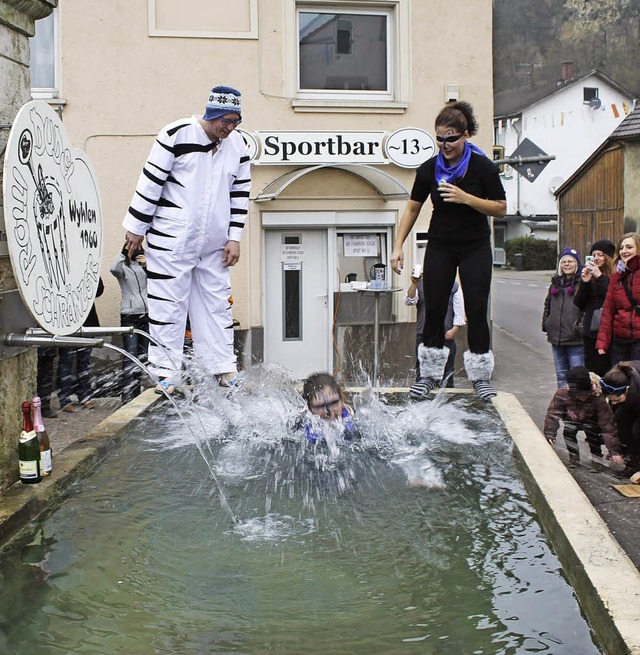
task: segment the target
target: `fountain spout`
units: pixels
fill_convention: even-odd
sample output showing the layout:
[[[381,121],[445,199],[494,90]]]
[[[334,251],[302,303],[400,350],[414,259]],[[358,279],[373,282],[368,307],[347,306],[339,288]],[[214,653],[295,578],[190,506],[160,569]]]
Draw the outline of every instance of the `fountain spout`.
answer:
[[[102,337],[126,334],[133,334],[135,328],[131,327],[80,327],[71,337]],[[36,327],[26,329],[25,335],[38,336],[49,336],[50,334],[44,329]]]
[[[0,339],[8,346],[21,347],[28,347],[32,346],[45,347],[74,348],[83,348],[104,347],[104,339],[94,338],[82,338],[71,336],[52,335],[43,331],[42,334],[20,334],[12,333],[0,335]]]

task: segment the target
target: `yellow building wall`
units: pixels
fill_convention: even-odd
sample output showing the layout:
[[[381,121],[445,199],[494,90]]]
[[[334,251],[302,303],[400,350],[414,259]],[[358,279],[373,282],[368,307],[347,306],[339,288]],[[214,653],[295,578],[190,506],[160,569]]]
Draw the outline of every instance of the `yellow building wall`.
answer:
[[[410,126],[433,132],[433,121],[444,102],[445,84],[459,84],[460,98],[471,102],[480,121],[480,133],[474,142],[489,153],[492,146],[492,1],[488,0],[459,0],[455,14],[469,19],[453,19],[450,3],[406,0],[366,3],[366,7],[395,7],[398,15],[398,48],[396,70],[398,96],[393,103],[363,103],[355,107],[339,103],[302,104],[295,99],[297,37],[294,0],[235,0],[233,10],[208,0],[147,0],[65,0],[60,6],[61,54],[61,97],[66,101],[62,117],[74,143],[88,152],[97,173],[104,206],[105,234],[103,277],[107,291],[97,302],[102,324],[118,324],[119,288],[107,269],[123,243],[121,223],[155,134],[168,122],[203,111],[208,92],[215,84],[227,84],[242,90],[243,129],[249,132],[260,130],[393,130]],[[400,215],[405,202],[386,202],[345,172],[337,174],[343,182],[333,183],[321,197],[305,198],[317,173],[295,184],[283,196],[270,203],[251,203],[249,223],[243,238],[241,260],[232,272],[234,314],[243,328],[261,326],[262,245],[261,212],[323,208],[358,209],[392,209]],[[253,166],[253,199],[265,185],[286,171],[285,167]],[[410,191],[415,171],[391,165],[380,167]],[[396,298],[398,320],[411,320],[410,311]],[[426,229],[430,210],[426,205],[416,228]],[[357,2],[333,2],[330,7],[358,6]],[[409,259],[411,245],[407,240],[404,253]],[[396,283],[407,286],[407,274]]]

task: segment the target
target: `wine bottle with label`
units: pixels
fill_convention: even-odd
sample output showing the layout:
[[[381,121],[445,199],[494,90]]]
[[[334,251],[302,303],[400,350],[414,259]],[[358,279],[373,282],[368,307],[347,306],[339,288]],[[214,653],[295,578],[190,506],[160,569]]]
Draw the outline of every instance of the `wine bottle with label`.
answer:
[[[33,421],[34,429],[37,434],[39,440],[40,454],[40,465],[41,473],[42,477],[51,475],[52,469],[52,451],[50,443],[50,438],[43,423],[41,408],[41,400],[39,396],[35,396],[32,401],[33,405]]]
[[[33,427],[33,423],[31,415],[31,402],[23,402],[22,406],[23,416],[23,429],[19,441],[19,475],[22,482],[26,484],[39,483],[42,479],[40,471],[40,447],[38,437]]]

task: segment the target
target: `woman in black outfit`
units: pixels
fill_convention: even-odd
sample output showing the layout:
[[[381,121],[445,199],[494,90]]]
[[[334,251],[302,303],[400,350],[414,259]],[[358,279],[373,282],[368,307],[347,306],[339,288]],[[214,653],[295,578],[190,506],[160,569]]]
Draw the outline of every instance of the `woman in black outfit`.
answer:
[[[581,272],[582,284],[578,284],[573,303],[584,313],[582,328],[584,351],[584,362],[588,370],[602,376],[611,368],[611,358],[609,353],[599,354],[596,348],[596,342],[599,325],[599,315],[606,296],[610,278],[613,271],[613,259],[615,252],[615,244],[609,240],[603,239],[593,243],[590,250],[593,261],[586,260]]]
[[[424,262],[425,294],[426,317],[423,343],[419,346],[420,378],[411,388],[411,397],[419,401],[437,386],[442,378],[449,351],[444,345],[444,324],[449,298],[457,273],[464,293],[467,321],[469,350],[464,353],[465,370],[478,395],[487,401],[497,394],[490,383],[494,363],[488,321],[488,303],[493,262],[488,215],[503,217],[506,212],[506,198],[496,165],[467,140],[477,133],[478,126],[470,103],[459,101],[445,105],[436,118],[435,128],[439,154],[418,167],[410,199],[401,218],[391,260],[392,269],[399,274],[403,266],[403,244],[411,231],[426,200],[430,197],[433,207]]]

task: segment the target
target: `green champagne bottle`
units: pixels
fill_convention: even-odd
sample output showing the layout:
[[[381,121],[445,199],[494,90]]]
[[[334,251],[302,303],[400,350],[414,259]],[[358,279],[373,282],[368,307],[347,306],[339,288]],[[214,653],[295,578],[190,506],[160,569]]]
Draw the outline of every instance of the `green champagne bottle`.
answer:
[[[37,434],[34,429],[31,414],[31,402],[23,402],[22,406],[23,416],[23,429],[19,441],[18,454],[19,452],[19,475],[22,482],[28,484],[38,483],[42,480],[40,469],[40,447]]]

